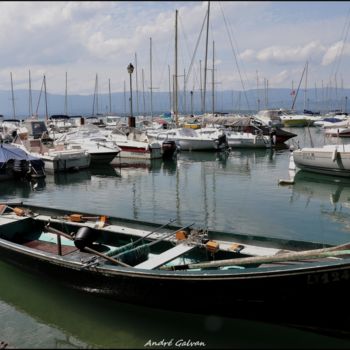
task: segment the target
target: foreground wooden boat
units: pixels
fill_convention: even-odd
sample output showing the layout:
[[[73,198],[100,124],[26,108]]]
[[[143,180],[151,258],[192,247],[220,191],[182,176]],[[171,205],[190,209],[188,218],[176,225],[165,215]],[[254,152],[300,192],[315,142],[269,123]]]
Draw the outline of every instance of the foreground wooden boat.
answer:
[[[339,303],[346,303],[350,289],[350,243],[334,246],[317,243],[273,239],[197,229],[192,224],[181,227],[173,226],[171,221],[163,225],[83,213],[75,213],[64,210],[14,203],[0,205],[0,259],[20,267],[56,280],[76,289],[91,293],[114,298],[119,301],[181,311],[235,316],[256,312],[261,306],[274,307],[275,317],[289,310],[298,311],[299,315],[304,315],[306,310],[301,305],[308,305],[307,312],[322,305],[322,314]]]

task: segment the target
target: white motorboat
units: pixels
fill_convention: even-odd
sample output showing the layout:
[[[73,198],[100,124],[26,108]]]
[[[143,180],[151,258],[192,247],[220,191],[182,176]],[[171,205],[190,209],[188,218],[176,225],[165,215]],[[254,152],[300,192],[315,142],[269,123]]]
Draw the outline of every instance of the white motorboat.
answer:
[[[153,140],[160,141],[167,141],[165,140],[175,141],[181,151],[217,151],[223,149],[226,145],[226,138],[224,134],[221,139],[205,134],[199,134],[196,130],[189,128],[175,128],[177,129],[163,130],[147,130],[146,132],[148,137]]]
[[[270,148],[277,142],[273,138],[262,134],[263,133],[255,134],[244,132],[232,131],[226,130],[225,132],[227,139],[228,146],[231,148]]]
[[[348,119],[344,119],[344,120],[334,123],[330,125],[325,125],[323,126],[324,132],[325,135],[335,137],[349,137],[350,135],[350,120]]]
[[[285,110],[279,109],[269,109],[265,110],[262,110],[258,112],[255,116],[255,118],[262,122],[264,124],[273,127],[282,127],[284,126],[281,119],[281,115],[283,115],[284,111]]]
[[[28,137],[28,131],[26,127],[24,127],[21,121],[17,119],[3,119],[1,125],[1,132],[3,136],[1,136],[5,139],[9,139],[10,140],[14,139],[17,135],[22,139],[24,139]]]
[[[162,147],[160,142],[154,141],[149,141],[145,133],[138,134],[133,131],[127,135],[123,131],[116,128],[110,131],[105,129],[104,135],[108,137],[106,138],[115,142],[121,150],[119,154],[119,158],[145,159],[158,159],[162,158]]]
[[[292,155],[296,167],[300,169],[323,174],[327,174],[348,177],[350,176],[350,144],[336,145],[329,144],[322,147],[306,148],[298,149],[293,151]]]
[[[74,171],[87,168],[90,166],[91,158],[90,154],[86,151],[82,149],[78,149],[70,150],[64,149],[63,145],[57,146],[51,145],[51,147],[40,139],[32,139],[22,140],[18,137],[14,140],[13,144],[29,154],[42,159],[45,164],[45,171],[49,174],[60,172]]]
[[[82,149],[87,151],[91,157],[91,164],[98,163],[103,163],[108,164],[119,154],[121,150],[118,146],[115,141],[109,140],[102,133],[99,128],[93,125],[85,125],[73,131],[70,131],[64,134],[55,141],[55,145],[64,145],[67,150],[78,150]]]
[[[40,158],[30,154],[24,150],[19,148],[15,145],[11,144],[0,143],[0,181],[18,178],[37,177],[45,177],[45,164]]]

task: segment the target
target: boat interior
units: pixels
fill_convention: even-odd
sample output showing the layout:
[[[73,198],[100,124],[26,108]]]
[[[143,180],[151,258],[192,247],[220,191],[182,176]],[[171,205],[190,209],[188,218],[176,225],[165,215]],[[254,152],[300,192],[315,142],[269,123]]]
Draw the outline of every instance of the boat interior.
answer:
[[[180,229],[172,230],[166,225],[157,229],[134,228],[131,226],[111,224],[105,216],[85,217],[81,214],[72,214],[61,217],[29,213],[22,208],[4,208],[0,212],[0,239],[13,243],[18,244],[30,254],[45,254],[51,257],[61,257],[68,261],[73,261],[82,263],[84,267],[92,265],[115,266],[121,266],[147,270],[177,270],[200,271],[204,269],[225,270],[240,270],[250,268],[292,266],[296,264],[315,263],[334,261],[350,256],[350,245],[342,245],[339,249],[327,248],[297,252],[293,250],[284,249],[244,243],[237,241],[225,241],[218,239],[209,239],[207,231],[194,229],[189,225]]]

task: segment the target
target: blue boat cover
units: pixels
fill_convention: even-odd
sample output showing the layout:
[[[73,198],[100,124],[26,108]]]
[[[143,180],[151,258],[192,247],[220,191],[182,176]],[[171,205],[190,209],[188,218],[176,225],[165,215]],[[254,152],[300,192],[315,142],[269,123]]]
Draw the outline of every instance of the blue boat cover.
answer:
[[[32,164],[33,162],[36,164],[43,163],[43,161],[39,158],[26,153],[26,152],[19,148],[10,144],[1,143],[0,146],[0,167],[1,167],[8,162],[7,161],[11,159],[18,160],[29,160]]]

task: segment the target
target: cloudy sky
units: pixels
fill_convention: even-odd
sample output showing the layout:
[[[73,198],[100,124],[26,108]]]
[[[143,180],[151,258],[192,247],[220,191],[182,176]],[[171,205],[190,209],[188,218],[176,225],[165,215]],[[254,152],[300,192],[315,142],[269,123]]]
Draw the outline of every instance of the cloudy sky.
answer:
[[[43,74],[47,75],[47,92],[65,94],[65,75],[67,71],[69,94],[94,94],[96,73],[98,77],[98,91],[107,93],[109,78],[112,92],[123,91],[125,86],[129,90],[129,78],[126,66],[131,62],[136,66],[135,53],[137,57],[137,71],[133,75],[133,86],[142,90],[142,69],[144,74],[144,88],[150,89],[150,45],[152,41],[152,86],[159,91],[169,91],[169,66],[172,75],[174,71],[175,12],[178,8],[178,71],[180,88],[184,83],[184,71],[188,72],[192,62],[191,74],[187,76],[187,90],[199,89],[200,76],[199,72],[200,62],[203,70],[205,58],[205,31],[200,35],[208,6],[206,2],[149,1],[85,2],[9,2],[1,1],[0,6],[0,41],[1,45],[0,66],[0,89],[8,91],[11,87],[10,73],[12,72],[14,89],[28,88],[28,72],[31,71],[32,89],[40,90]],[[268,1],[244,2],[212,1],[210,11],[208,68],[212,69],[213,41],[215,49],[215,80],[217,89],[232,90],[252,89],[268,80],[269,87],[286,87],[297,86],[306,62],[308,61],[308,83],[310,87],[326,85],[350,87],[350,39],[348,35],[350,23],[350,2],[321,1],[303,2]],[[212,70],[208,70],[208,87],[211,83]]]

